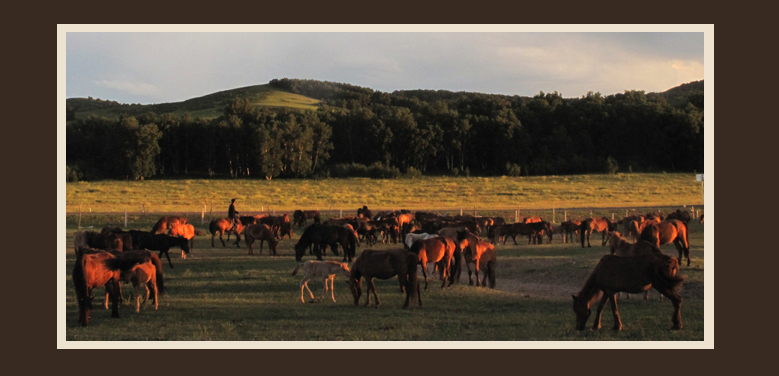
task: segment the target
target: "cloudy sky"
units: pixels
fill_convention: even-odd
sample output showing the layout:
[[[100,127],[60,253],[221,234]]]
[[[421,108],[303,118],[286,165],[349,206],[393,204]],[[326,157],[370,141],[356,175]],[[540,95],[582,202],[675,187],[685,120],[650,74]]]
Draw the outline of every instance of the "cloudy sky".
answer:
[[[480,31],[458,32],[368,32],[364,31],[290,32],[201,32],[107,32],[89,30],[65,32],[66,97],[88,97],[144,104],[182,101],[219,91],[266,83],[275,78],[311,79],[347,83],[386,92],[397,90],[424,89],[478,92],[496,94],[531,96],[540,92],[557,92],[568,98],[581,96],[591,91],[608,95],[628,90],[663,91],[683,83],[704,79],[704,33],[696,30],[689,32],[620,32],[488,32]]]

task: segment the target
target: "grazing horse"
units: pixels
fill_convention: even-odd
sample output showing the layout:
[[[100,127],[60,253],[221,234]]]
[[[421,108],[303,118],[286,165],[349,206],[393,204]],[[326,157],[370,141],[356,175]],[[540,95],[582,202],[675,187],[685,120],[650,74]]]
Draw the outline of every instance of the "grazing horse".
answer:
[[[308,219],[313,219],[316,224],[320,224],[320,214],[318,210],[295,210],[293,213],[293,219],[294,223],[300,228],[305,226]]]
[[[610,236],[608,242],[610,249],[610,254],[622,257],[629,257],[642,256],[654,254],[662,254],[661,250],[655,245],[649,242],[641,240],[634,243],[627,242],[627,239],[623,238],[620,233],[615,231]],[[649,291],[645,291],[644,296],[644,300],[648,300],[648,295]],[[630,294],[626,295],[629,299]]]
[[[581,221],[577,220],[567,220],[569,221],[562,222],[560,226],[561,228],[561,234],[563,239],[563,243],[567,243],[568,237],[573,240],[575,235],[579,236]]]
[[[687,266],[690,265],[689,247],[687,225],[681,221],[672,219],[657,223],[649,223],[641,232],[639,239],[647,241],[658,246],[673,243],[678,251],[679,255],[678,259],[680,263],[683,261],[683,255],[687,257]]]
[[[611,222],[608,218],[604,217],[599,218],[588,218],[583,221],[580,226],[581,245],[583,249],[584,247],[585,236],[587,240],[587,246],[591,248],[590,241],[590,235],[594,232],[598,232],[602,233],[602,246],[606,244],[607,238],[611,231],[616,231],[616,223]]]
[[[188,223],[187,218],[182,216],[162,216],[155,224],[152,229],[151,232],[155,234],[164,234],[167,230],[171,228],[177,224],[184,224]]]
[[[627,257],[621,257],[613,255],[604,255],[588,277],[584,285],[578,294],[573,296],[573,309],[576,315],[576,330],[583,330],[591,313],[591,306],[598,298],[599,292],[603,292],[595,317],[593,330],[601,329],[601,315],[607,300],[611,303],[614,319],[613,330],[622,330],[622,323],[618,311],[616,293],[620,292],[635,293],[643,292],[653,288],[670,299],[674,307],[674,313],[672,317],[673,329],[678,330],[682,328],[681,304],[682,306],[681,288],[685,277],[676,275],[679,268],[678,262],[675,258],[661,254],[654,254],[645,256]]]
[[[355,260],[351,267],[349,282],[350,289],[353,295],[355,305],[358,305],[362,292],[361,285],[363,276],[368,283],[366,307],[370,305],[370,297],[372,291],[375,298],[377,308],[381,305],[374,283],[374,278],[387,279],[398,276],[401,291],[405,291],[406,297],[403,309],[408,308],[410,300],[416,298],[421,308],[422,302],[417,275],[417,266],[419,262],[417,255],[404,249],[382,250],[364,250]]]
[[[353,231],[350,231],[343,226],[333,225],[312,224],[305,229],[298,242],[295,246],[296,257],[296,261],[300,262],[306,250],[310,245],[314,246],[313,252],[317,256],[317,260],[322,260],[322,248],[326,248],[329,244],[333,252],[337,256],[337,246],[341,245],[344,250],[344,257],[343,262],[352,261],[356,251],[356,244],[358,240]]]
[[[193,225],[189,224],[177,224],[172,227],[170,231],[170,236],[178,236],[187,239],[189,243],[190,250],[194,249],[194,236],[200,232],[195,230]],[[182,258],[186,260],[186,254],[182,251]],[[199,234],[202,235],[202,232]]]
[[[692,217],[690,213],[687,209],[681,210],[682,209],[677,209],[676,211],[669,214],[664,218],[667,220],[674,219],[682,222],[686,225],[688,224]]]
[[[273,256],[277,255],[278,242],[275,238],[272,231],[268,225],[264,224],[253,224],[246,227],[244,230],[245,241],[249,249],[249,254],[253,255],[252,243],[253,244],[255,240],[260,240],[260,247],[259,254],[261,254],[263,243],[266,240],[269,244],[269,254]]]
[[[506,232],[506,236],[504,238],[504,245],[510,235],[513,240],[515,245],[517,245],[516,238],[517,235],[528,235],[528,244],[534,243],[540,239],[541,235],[547,230],[548,222],[531,222],[529,223],[514,223],[505,228]]]
[[[171,247],[179,247],[184,253],[188,254],[190,250],[189,245],[189,241],[183,237],[173,236],[162,234],[154,234],[150,232],[131,230],[130,233],[134,240],[133,241],[137,249],[144,249],[152,251],[159,251],[159,258],[164,253],[168,261],[171,268],[174,268],[168,252]]]
[[[444,288],[448,278],[451,286],[453,280],[450,274],[452,269],[451,265],[455,250],[455,243],[448,237],[441,236],[433,238],[418,240],[409,248],[409,252],[416,254],[419,260],[419,265],[421,265],[425,283],[425,291],[428,287],[427,266],[428,263],[434,263],[438,265],[440,278],[443,282],[440,288]]]
[[[233,223],[230,219],[226,218],[219,218],[210,222],[209,227],[209,231],[212,235],[212,249],[214,246],[214,239],[217,233],[219,233],[219,238],[223,245],[223,247],[227,247],[223,239],[223,233],[229,233],[227,234],[234,233],[236,236],[236,240],[235,245],[240,248],[239,241],[240,243],[240,234],[244,228],[243,224],[239,221],[235,223],[235,230],[232,230]]]
[[[295,276],[298,270],[302,268],[304,275],[300,285],[301,293],[301,302],[305,303],[303,289],[307,289],[311,297],[312,301],[321,301],[325,296],[328,289],[328,280],[330,284],[329,289],[331,293],[332,302],[336,302],[334,295],[334,279],[337,273],[348,278],[352,276],[350,270],[346,263],[340,263],[333,261],[323,261],[309,260],[303,263],[299,263],[292,272],[292,276]],[[314,277],[318,277],[322,279],[324,283],[324,290],[322,295],[319,300],[313,300],[315,299],[313,294],[308,286],[308,281]]]
[[[109,295],[112,305],[112,309],[111,318],[119,318],[118,308],[120,295],[119,284],[121,273],[119,269],[113,269],[105,264],[105,260],[114,259],[114,255],[108,252],[79,247],[75,249],[76,256],[76,260],[72,275],[79,311],[79,317],[78,321],[83,327],[87,327],[91,318],[92,300],[93,300],[92,291],[95,288],[105,286],[107,294]]]
[[[480,283],[478,275],[479,271],[483,270],[483,278],[481,285],[486,287],[489,278],[489,288],[495,288],[496,251],[491,243],[483,241],[465,229],[465,231],[458,232],[457,240],[462,250],[469,276],[469,285],[473,285],[472,273],[470,264],[474,264],[474,270],[473,275],[476,281],[476,286],[480,286]]]

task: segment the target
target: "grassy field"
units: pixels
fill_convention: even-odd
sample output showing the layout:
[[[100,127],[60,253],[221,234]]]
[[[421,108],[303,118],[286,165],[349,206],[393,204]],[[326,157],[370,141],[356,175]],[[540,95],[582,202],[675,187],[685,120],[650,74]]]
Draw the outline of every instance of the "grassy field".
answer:
[[[257,255],[249,257],[245,246],[223,248],[217,239],[217,248],[211,248],[210,236],[196,237],[195,248],[186,260],[181,259],[177,250],[172,251],[174,269],[164,265],[168,293],[160,299],[159,310],[155,311],[148,306],[137,315],[129,306],[121,307],[119,319],[111,319],[109,310],[95,309],[91,325],[85,329],[77,325],[77,309],[70,273],[75,258],[72,247],[73,226],[67,229],[66,270],[61,282],[66,290],[64,326],[67,341],[185,340],[198,341],[465,341],[702,341],[704,337],[704,259],[703,226],[695,221],[690,223],[692,265],[680,271],[688,277],[684,288],[683,331],[670,331],[672,307],[667,299],[660,301],[654,290],[647,302],[639,296],[621,299],[619,307],[625,329],[613,333],[610,308],[604,310],[602,331],[576,331],[570,296],[579,290],[587,275],[608,248],[597,245],[583,250],[577,243],[562,244],[558,235],[550,245],[510,244],[498,246],[497,288],[493,290],[467,286],[467,272],[459,284],[441,291],[440,281],[432,278],[429,290],[422,293],[424,306],[401,310],[404,296],[398,292],[397,279],[376,282],[382,302],[381,309],[369,308],[355,305],[343,278],[335,277],[336,304],[329,300],[312,304],[301,304],[299,284],[302,275],[290,276],[295,264],[293,247],[302,231],[296,229],[294,240],[283,240],[279,245],[280,256]],[[308,283],[316,295],[321,295],[322,281]],[[673,245],[662,246],[664,252],[676,255]],[[94,300],[98,306],[103,300],[101,288]],[[391,249],[397,245],[377,245],[376,249]],[[142,228],[147,224],[130,223],[130,228]],[[331,256],[326,258],[340,261],[340,257]]]
[[[291,211],[296,209],[343,210],[350,213],[366,204],[372,209],[444,210],[503,209],[512,211],[517,208],[526,209],[673,206],[702,204],[702,189],[693,174],[661,174],[576,175],[572,176],[511,177],[430,177],[388,180],[362,178],[307,180],[194,180],[107,181],[67,183],[65,199],[68,213],[89,212],[176,212],[200,213],[204,206],[207,214],[213,209],[215,215],[225,215],[230,198],[238,198],[237,209],[243,213],[266,211],[270,208],[277,211]]]

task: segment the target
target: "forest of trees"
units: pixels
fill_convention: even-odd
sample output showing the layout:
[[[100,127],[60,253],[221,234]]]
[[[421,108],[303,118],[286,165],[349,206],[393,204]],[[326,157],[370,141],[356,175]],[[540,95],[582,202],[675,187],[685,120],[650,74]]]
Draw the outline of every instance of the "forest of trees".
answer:
[[[702,81],[699,90],[672,100],[662,94],[633,91],[607,96],[591,92],[581,98],[567,99],[555,92],[527,97],[429,90],[400,91],[386,93],[346,84],[309,80],[280,79],[269,82],[272,87],[324,101],[316,111],[255,107],[242,98],[235,98],[226,104],[222,116],[207,120],[170,114],[148,114],[114,120],[95,117],[70,122],[66,128],[68,180],[171,178],[186,176],[207,177],[294,178],[341,176],[397,177],[403,175],[535,175],[654,171],[702,171],[704,142]]]

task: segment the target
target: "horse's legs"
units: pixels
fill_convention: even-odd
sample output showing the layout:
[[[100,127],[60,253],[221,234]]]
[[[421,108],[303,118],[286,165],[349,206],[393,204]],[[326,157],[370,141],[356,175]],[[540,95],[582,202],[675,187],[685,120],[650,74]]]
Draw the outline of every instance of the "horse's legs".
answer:
[[[469,285],[473,285],[472,275],[471,266],[470,268],[470,263],[466,262],[466,266],[468,270],[469,284]]]
[[[313,294],[307,284],[310,279],[311,278],[307,275],[306,274],[300,284],[301,288],[301,302],[305,304],[304,297],[304,288],[308,291],[312,300],[316,299],[315,298]]]
[[[683,300],[681,296],[677,293],[669,289],[659,289],[655,286],[656,289],[663,295],[664,295],[670,299],[674,307],[674,313],[672,317],[673,327],[672,325],[672,330],[680,330],[683,326],[681,312],[681,307]]]
[[[322,297],[319,299],[321,300],[325,297],[326,293],[328,290],[328,280],[330,285],[331,298],[333,302],[337,302],[336,301],[334,297],[334,286],[333,284],[335,275],[331,275],[329,276],[324,278],[324,289]]]
[[[159,253],[158,257],[161,258],[164,251],[166,257],[169,262],[170,267],[173,268],[174,268],[173,264],[172,263],[169,255],[168,250],[160,250]]]
[[[374,280],[372,277],[369,281],[369,290],[373,292],[376,303],[376,308],[379,308],[381,303],[377,294],[376,289],[374,284]],[[370,293],[369,291],[369,295],[370,297]]]
[[[223,233],[225,232],[221,231],[220,230],[219,237],[219,238],[223,245],[223,247],[226,247],[226,245],[223,239]],[[229,237],[229,233],[228,232],[228,237]],[[228,239],[229,242],[229,238]]]
[[[151,286],[152,292],[152,297],[154,300],[154,309],[157,310],[158,308],[158,290],[156,284],[156,277],[152,277],[152,278],[148,283],[149,286]]]
[[[622,325],[618,309],[617,300],[615,295],[611,295],[609,298],[611,305],[612,310],[614,319],[614,324],[613,329],[617,331],[621,330],[622,329]]]
[[[427,261],[425,257],[425,259],[421,259],[420,257],[420,262],[422,265],[422,272],[424,277],[425,285],[425,290],[427,290],[428,286],[427,266]]]
[[[479,274],[480,268],[479,264],[480,262],[480,258],[476,258],[474,261],[475,267],[475,271],[474,273],[476,285],[477,287],[480,286],[480,281],[478,276]]]
[[[691,265],[690,264],[689,247],[689,245],[685,245],[682,240],[678,237],[673,242],[678,251],[679,255],[678,261],[681,266],[683,259],[683,255],[687,257],[687,266]]]
[[[602,312],[605,306],[606,301],[608,301],[611,297],[613,298],[615,294],[609,294],[603,291],[603,295],[599,303],[594,320],[593,327],[594,330],[597,330],[601,328],[601,318]]]

